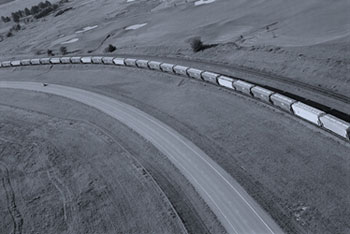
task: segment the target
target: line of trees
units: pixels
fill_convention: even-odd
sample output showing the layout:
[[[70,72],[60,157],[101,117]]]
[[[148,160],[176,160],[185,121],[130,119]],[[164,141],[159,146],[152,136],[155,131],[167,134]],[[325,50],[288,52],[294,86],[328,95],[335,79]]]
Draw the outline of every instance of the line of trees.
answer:
[[[58,6],[57,4],[52,4],[51,2],[47,1],[43,2],[41,2],[38,4],[33,6],[29,9],[30,8],[26,8],[23,10],[21,10],[14,12],[11,13],[11,18],[7,16],[6,17],[4,16],[1,17],[1,20],[6,23],[12,20],[17,23],[19,22],[21,18],[26,17],[32,15],[35,17],[33,18],[40,18],[47,15],[54,10],[55,10],[59,7]]]

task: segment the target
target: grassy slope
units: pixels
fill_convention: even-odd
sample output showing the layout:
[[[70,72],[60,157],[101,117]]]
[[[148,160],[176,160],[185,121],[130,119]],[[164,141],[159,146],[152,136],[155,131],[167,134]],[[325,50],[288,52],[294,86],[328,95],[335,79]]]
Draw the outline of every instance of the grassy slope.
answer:
[[[15,228],[14,232],[65,233],[182,233],[182,223],[174,213],[168,201],[161,192],[159,188],[139,164],[113,139],[95,126],[88,123],[69,119],[61,119],[29,111],[0,106],[1,117],[0,138],[0,178],[9,182],[1,185],[0,196],[1,218],[0,228],[1,232],[9,233]],[[16,217],[13,221],[11,215]]]
[[[103,5],[98,1],[79,0],[69,3],[64,6],[75,8],[58,17],[48,17],[43,21],[29,24],[24,31],[17,33],[14,40],[8,39],[1,43],[0,56],[5,56],[19,54],[35,54],[39,49],[45,53],[48,48],[58,52],[60,42],[74,38],[79,38],[78,42],[66,45],[70,51],[86,53],[91,50],[96,53],[102,53],[109,43],[117,46],[117,52],[132,53],[141,53],[161,55],[176,55],[182,57],[202,58],[210,61],[236,64],[254,68],[258,70],[282,75],[346,95],[350,92],[348,66],[350,29],[349,22],[350,3],[346,0],[330,1],[331,0],[289,1],[272,0],[256,1],[241,0],[237,1],[219,0],[211,4],[195,7],[192,0],[186,4],[183,0],[161,1],[137,1],[130,3],[123,1],[106,1]],[[188,40],[194,36],[200,36],[206,44],[218,44],[218,46],[196,54],[191,51]],[[99,25],[96,29],[80,34],[73,33],[88,25]],[[145,27],[135,30],[125,31],[124,27],[141,23],[148,23]]]

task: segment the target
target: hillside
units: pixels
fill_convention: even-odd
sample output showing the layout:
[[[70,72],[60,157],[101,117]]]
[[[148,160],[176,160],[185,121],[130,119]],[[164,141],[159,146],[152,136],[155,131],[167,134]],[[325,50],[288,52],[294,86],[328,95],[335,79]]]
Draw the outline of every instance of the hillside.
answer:
[[[63,4],[62,9],[73,7],[72,9],[57,17],[51,16],[24,25],[24,29],[15,34],[14,38],[6,38],[1,42],[0,57],[46,53],[48,49],[58,52],[60,46],[66,46],[70,52],[85,54],[89,52],[102,53],[109,43],[115,45],[118,53],[162,55],[202,59],[218,63],[234,64],[252,68],[257,70],[281,75],[346,95],[350,92],[349,58],[350,52],[349,44],[350,36],[350,2],[346,0],[330,1],[331,0],[288,1],[274,0],[254,1],[240,0],[236,1],[224,0],[211,1],[207,4],[198,4],[194,1],[173,0],[161,1],[157,0],[145,1],[118,1],[110,0],[102,1],[77,0]],[[201,37],[203,43],[216,46],[194,54],[189,43],[192,37]],[[0,8],[1,15],[9,11],[9,5],[20,4],[19,0],[11,4],[7,4]],[[10,24],[1,24],[2,29]],[[0,29],[4,36],[6,31]]]

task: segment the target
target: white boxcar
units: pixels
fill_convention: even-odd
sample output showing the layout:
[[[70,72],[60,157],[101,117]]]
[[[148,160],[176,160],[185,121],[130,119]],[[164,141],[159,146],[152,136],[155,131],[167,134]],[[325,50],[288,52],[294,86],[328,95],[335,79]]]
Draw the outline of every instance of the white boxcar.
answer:
[[[237,91],[247,94],[251,96],[252,96],[251,89],[256,85],[251,84],[251,83],[239,80],[234,82],[233,81],[233,85]]]
[[[175,73],[176,74],[186,76],[188,76],[187,71],[189,68],[189,67],[182,66],[178,65],[175,65],[173,69]]]
[[[92,62],[92,61],[91,57],[82,57],[81,60],[82,63],[85,64],[91,64]]]
[[[329,114],[325,114],[327,115],[324,115],[319,118],[321,122],[323,127],[331,131],[336,134],[341,136],[349,140],[350,138],[350,123],[349,123],[334,116]]]
[[[124,60],[125,65],[127,66],[136,67],[136,59],[130,58],[128,58]]]
[[[192,78],[202,80],[202,76],[201,75],[204,71],[197,69],[193,68],[189,68],[187,71],[188,75]]]
[[[164,63],[163,62],[160,66],[162,71],[165,72],[170,73],[174,73],[173,67],[175,66],[174,64]]]
[[[2,64],[2,67],[11,67],[11,61],[4,61],[0,64]]]
[[[274,92],[270,90],[264,88],[262,87],[256,86],[252,88],[251,91],[252,92],[254,97],[256,97],[256,98],[269,103],[271,102],[270,99],[271,95],[275,93]]]
[[[102,60],[103,63],[109,65],[113,65],[114,64],[113,61],[114,57],[103,57]]]
[[[70,64],[71,62],[71,57],[61,57],[60,60],[62,64]]]
[[[30,61],[32,65],[40,65],[41,64],[40,59],[31,59]]]
[[[118,66],[125,66],[124,59],[125,58],[114,58],[113,61],[114,64]]]
[[[50,61],[51,64],[60,64],[61,63],[60,58],[51,58]]]
[[[11,61],[11,65],[14,66],[21,66],[21,61],[19,60],[14,60],[16,61]]]
[[[79,64],[83,61],[81,61],[81,57],[71,57],[71,63],[74,64]]]
[[[150,61],[148,64],[150,69],[154,70],[158,70],[161,71],[160,64],[161,66],[161,62],[154,61]]]
[[[292,105],[292,109],[295,115],[296,115],[302,118],[319,126],[323,125],[322,124],[319,118],[326,113],[316,108],[310,106],[301,102],[297,102],[293,104]]]
[[[40,61],[40,63],[45,65],[46,64],[50,64],[50,58],[41,58]]]
[[[222,76],[222,75],[218,77],[218,84],[221,86],[231,89],[235,89],[233,85],[233,82],[237,80],[234,79],[226,76]]]
[[[21,59],[21,63],[24,67],[25,66],[31,65],[31,63],[30,59],[23,59],[22,61]]]
[[[95,56],[91,58],[92,62],[92,63],[97,64],[102,64],[103,62],[102,61],[102,57],[100,56]]]
[[[218,84],[217,79],[220,75],[216,73],[206,71],[201,74],[202,78],[206,81],[214,84]]]
[[[272,95],[271,95],[270,99],[273,104],[274,105],[289,112],[293,113],[292,108],[292,104],[296,102],[297,101],[293,99],[288,97],[281,94],[276,93]]]
[[[150,61],[146,60],[144,60],[140,59],[142,60],[137,60],[136,63],[139,68],[148,68],[146,69],[150,68],[148,66],[148,62]]]

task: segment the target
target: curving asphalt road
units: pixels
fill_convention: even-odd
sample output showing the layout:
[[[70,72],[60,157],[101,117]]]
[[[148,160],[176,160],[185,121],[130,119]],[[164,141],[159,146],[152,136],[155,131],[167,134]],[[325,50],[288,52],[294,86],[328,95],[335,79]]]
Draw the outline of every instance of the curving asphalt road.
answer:
[[[281,229],[266,212],[262,210],[259,206],[244,190],[237,182],[207,155],[193,143],[171,128],[158,120],[143,112],[131,106],[108,97],[98,94],[80,89],[65,86],[50,84],[44,87],[41,83],[31,82],[16,82],[0,81],[0,88],[21,89],[48,93],[65,97],[77,101],[95,108],[109,115],[125,124],[131,128],[153,144],[172,161],[193,185],[215,214],[229,233],[244,234],[284,233]]]

